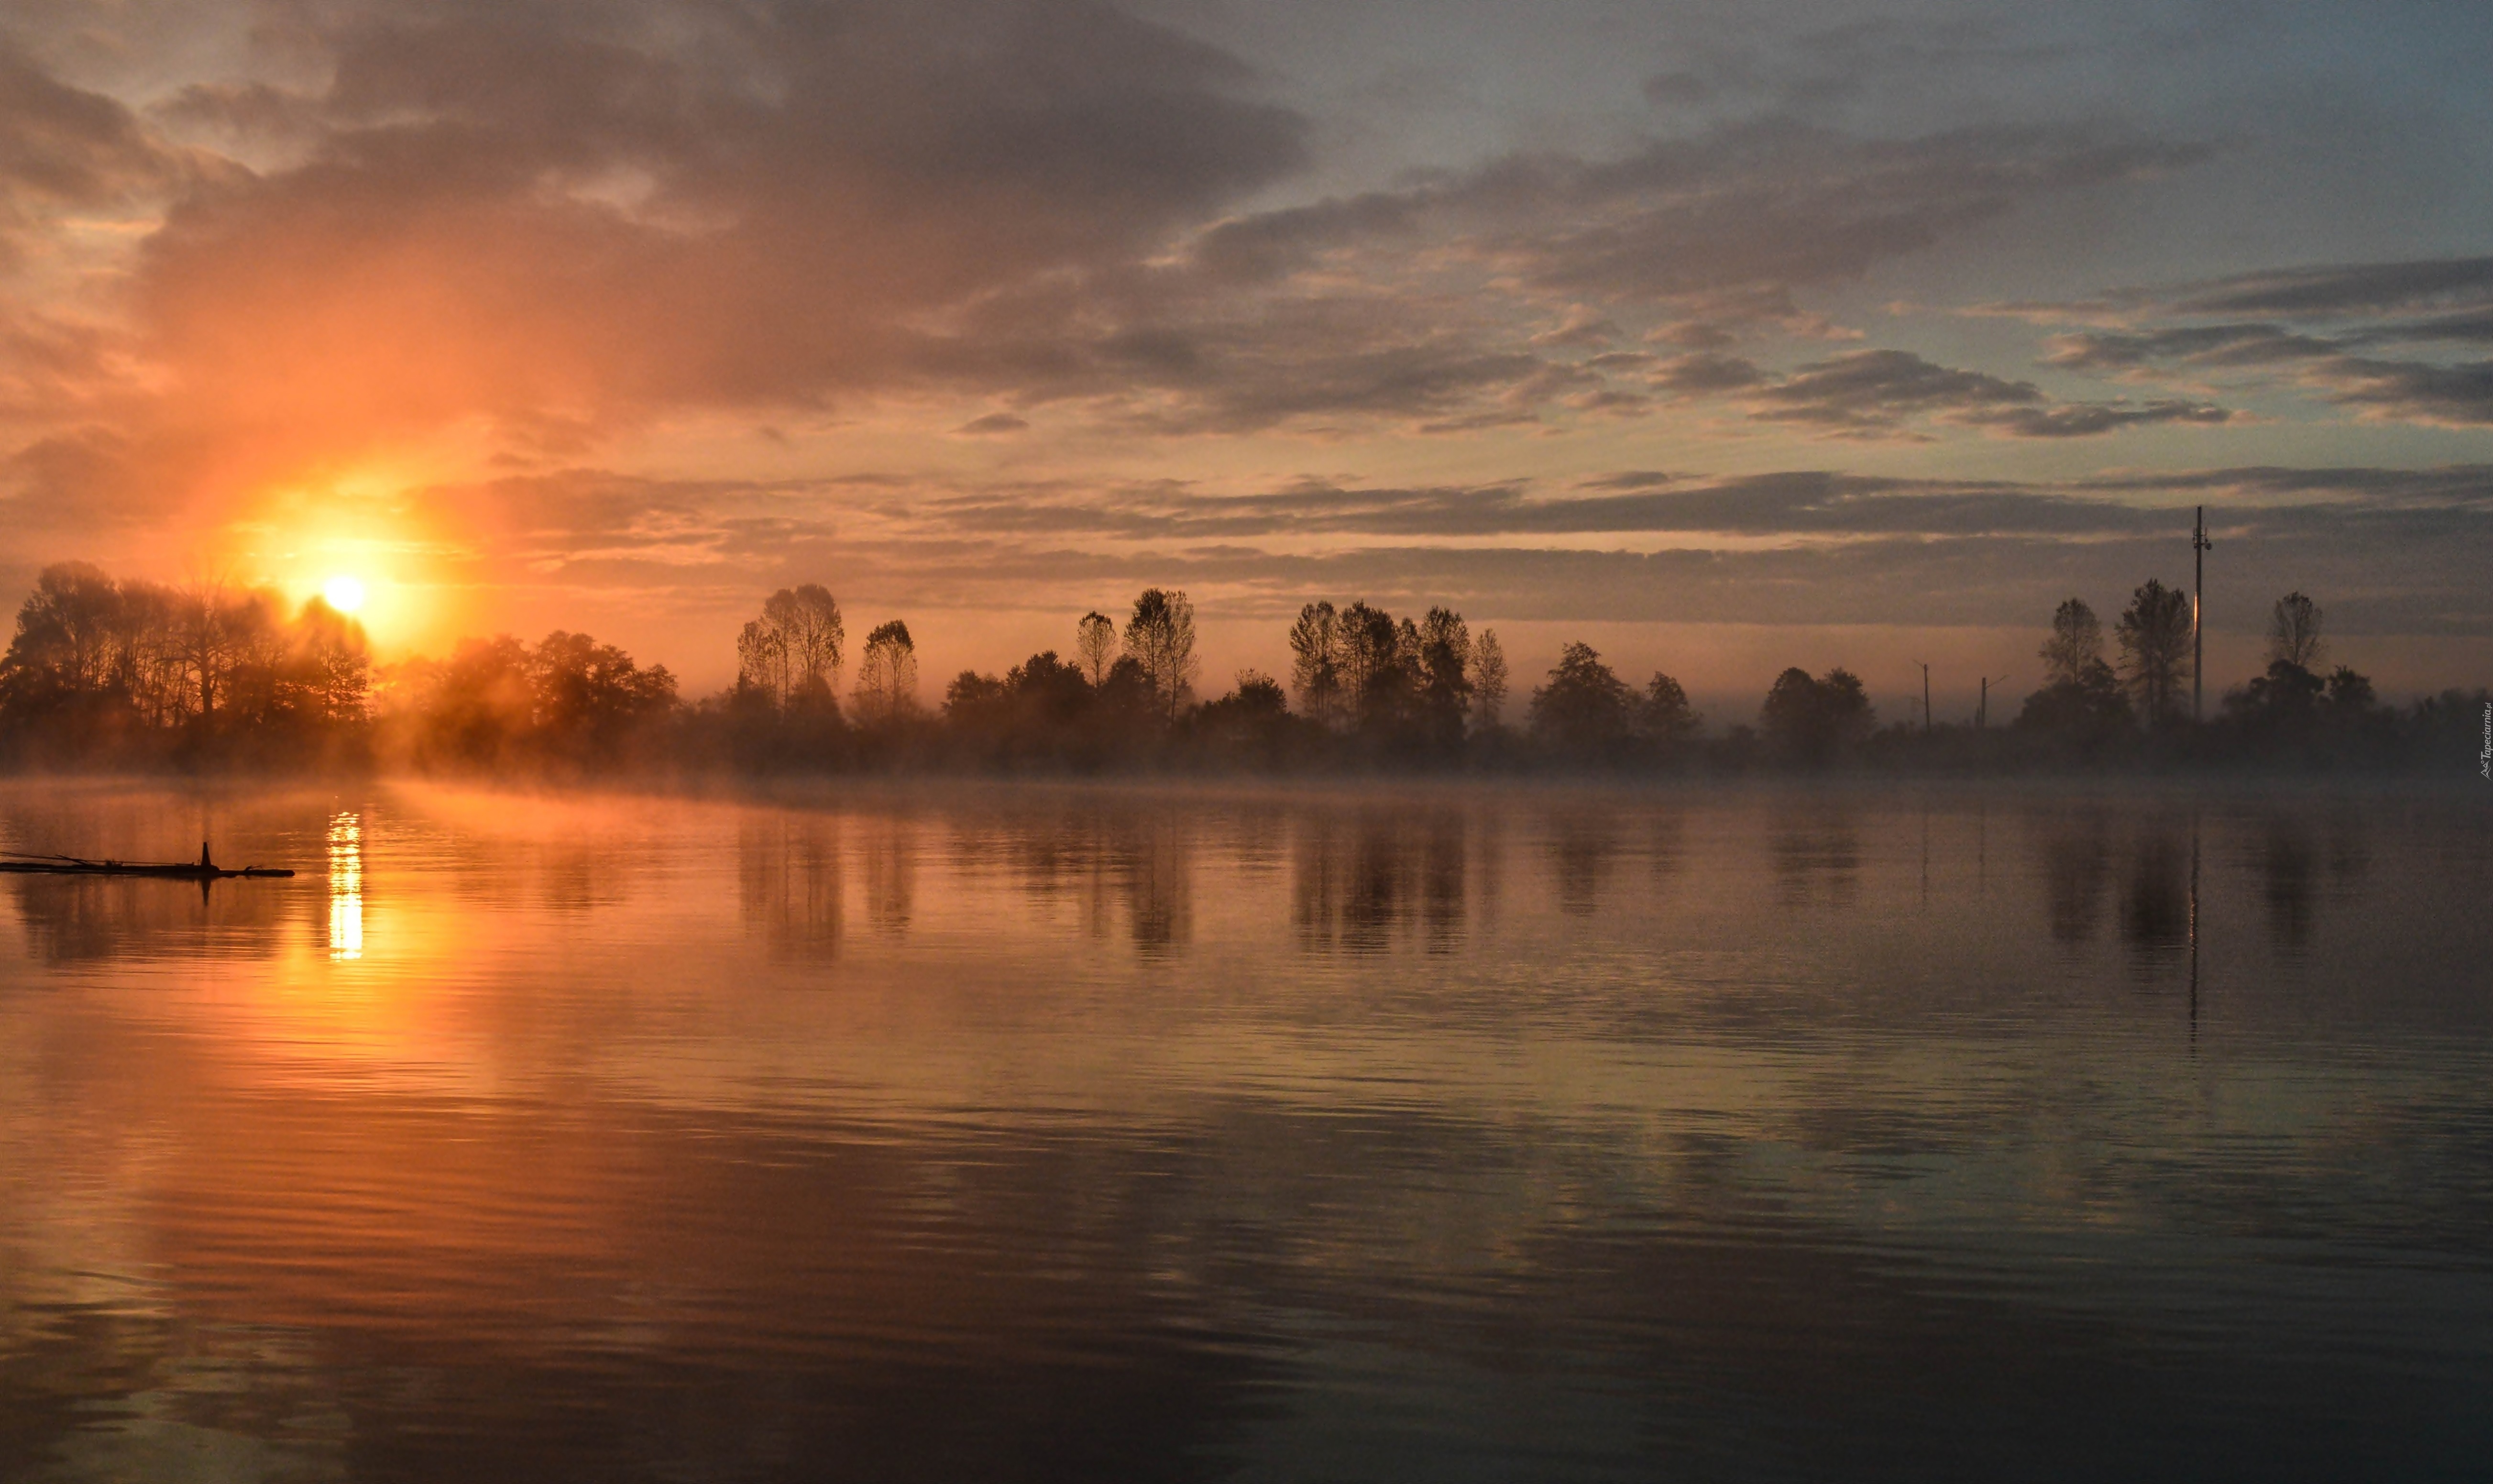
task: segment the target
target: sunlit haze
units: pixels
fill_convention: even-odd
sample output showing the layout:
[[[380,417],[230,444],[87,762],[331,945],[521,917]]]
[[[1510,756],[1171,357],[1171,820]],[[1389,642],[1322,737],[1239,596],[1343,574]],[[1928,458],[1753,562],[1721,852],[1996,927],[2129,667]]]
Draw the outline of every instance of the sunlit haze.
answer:
[[[159,582],[206,571],[304,595],[352,560],[384,660],[496,632],[587,631],[707,692],[735,677],[735,634],[768,591],[818,581],[859,628],[905,617],[932,678],[1070,646],[1073,620],[1158,584],[1192,595],[1208,679],[1286,666],[1281,632],[1305,600],[1448,607],[1505,635],[1519,676],[1538,676],[1572,638],[1749,709],[1781,666],[1850,666],[1890,716],[1921,681],[1961,707],[1981,676],[2030,690],[2053,605],[2073,594],[2111,615],[2144,579],[2185,580],[2192,509],[2208,507],[2208,665],[2223,682],[2256,672],[2267,604],[2294,589],[2325,603],[2336,651],[2395,697],[2493,673],[2493,104],[2481,82],[2493,10],[1945,2],[1892,12],[1801,0],[1656,6],[1047,0],[726,7],[650,0],[613,5],[41,0],[0,25],[0,586],[67,559]]]

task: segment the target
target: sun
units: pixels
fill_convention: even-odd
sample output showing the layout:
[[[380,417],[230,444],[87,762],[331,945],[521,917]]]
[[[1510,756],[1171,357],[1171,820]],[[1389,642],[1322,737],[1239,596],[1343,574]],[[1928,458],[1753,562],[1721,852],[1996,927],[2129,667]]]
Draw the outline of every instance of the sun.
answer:
[[[329,579],[322,590],[322,595],[328,606],[343,614],[353,614],[361,608],[366,598],[366,589],[362,581],[350,575],[338,575]]]

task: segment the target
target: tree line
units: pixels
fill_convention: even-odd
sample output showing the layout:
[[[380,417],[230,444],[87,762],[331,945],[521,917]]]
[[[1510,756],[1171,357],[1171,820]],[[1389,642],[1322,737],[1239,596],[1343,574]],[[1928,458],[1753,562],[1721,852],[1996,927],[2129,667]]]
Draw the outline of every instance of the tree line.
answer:
[[[2005,727],[1879,718],[1859,677],[1845,668],[1783,670],[1750,718],[1713,729],[1667,672],[1633,684],[1587,644],[1569,642],[1514,714],[1504,644],[1445,605],[1400,617],[1367,601],[1306,603],[1286,631],[1287,680],[1245,669],[1216,696],[1201,696],[1194,609],[1184,591],[1147,588],[1119,618],[1092,610],[1073,622],[1066,654],[1044,649],[1001,674],[961,670],[932,706],[921,700],[915,639],[902,619],[876,623],[851,658],[843,611],[827,588],[808,583],[772,592],[736,635],[737,679],[724,692],[687,704],[671,674],[586,635],[557,630],[532,646],[507,635],[464,641],[447,656],[375,667],[362,627],[316,597],[291,610],[273,592],[120,581],[86,563],[46,567],[21,608],[0,672],[0,760],[16,767],[383,766],[434,771],[579,775],[644,768],[757,772],[930,769],[1083,773],[1128,770],[1588,770],[1736,772],[1754,769],[2007,770],[2244,763],[2266,766],[2430,768],[2474,755],[2483,693],[2448,692],[2402,710],[2380,705],[2366,677],[2328,658],[2322,607],[2298,591],[2275,602],[2265,672],[2222,694],[2218,714],[2202,724],[2190,716],[2194,635],[2188,594],[2149,580],[2108,629],[2083,598],[2060,603],[2039,653],[2045,679]]]

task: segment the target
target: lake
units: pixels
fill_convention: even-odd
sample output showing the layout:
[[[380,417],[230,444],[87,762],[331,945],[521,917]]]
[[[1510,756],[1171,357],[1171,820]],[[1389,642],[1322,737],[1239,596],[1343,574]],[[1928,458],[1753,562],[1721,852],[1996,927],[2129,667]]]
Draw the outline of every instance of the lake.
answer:
[[[2493,1426],[2493,789],[1762,785],[1671,790],[1349,784],[1318,788],[832,786],[768,803],[368,785],[298,792],[46,782],[0,784],[0,848],[40,851],[294,866],[290,882],[0,878],[0,1477],[11,1479],[1740,1479],[2483,1477]]]

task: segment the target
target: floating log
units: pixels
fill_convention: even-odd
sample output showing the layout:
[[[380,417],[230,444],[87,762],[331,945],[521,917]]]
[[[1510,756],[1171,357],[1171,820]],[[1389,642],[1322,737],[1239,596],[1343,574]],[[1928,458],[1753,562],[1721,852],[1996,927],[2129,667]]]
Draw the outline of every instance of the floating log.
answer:
[[[203,841],[200,859],[196,863],[126,863],[112,860],[92,860],[62,855],[41,855],[14,852],[0,853],[0,873],[128,876],[204,882],[208,880],[290,878],[296,874],[292,869],[256,866],[226,868],[214,864],[207,842]]]

